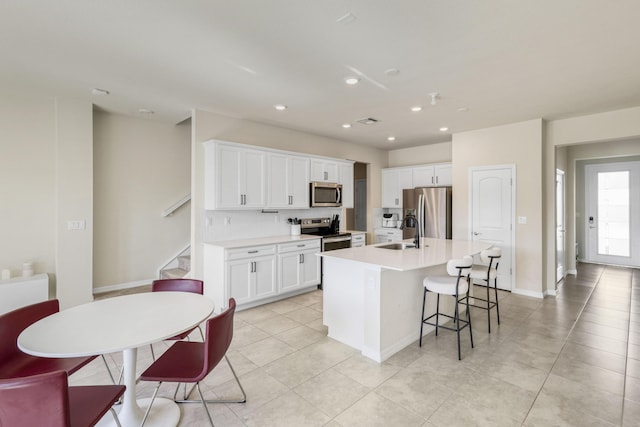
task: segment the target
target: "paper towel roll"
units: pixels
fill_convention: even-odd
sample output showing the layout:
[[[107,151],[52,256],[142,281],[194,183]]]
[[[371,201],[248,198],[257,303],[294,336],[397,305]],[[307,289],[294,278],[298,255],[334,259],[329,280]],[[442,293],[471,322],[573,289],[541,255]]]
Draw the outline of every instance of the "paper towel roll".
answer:
[[[33,276],[34,272],[33,267],[33,263],[31,262],[24,262],[23,265],[23,277],[29,277]]]

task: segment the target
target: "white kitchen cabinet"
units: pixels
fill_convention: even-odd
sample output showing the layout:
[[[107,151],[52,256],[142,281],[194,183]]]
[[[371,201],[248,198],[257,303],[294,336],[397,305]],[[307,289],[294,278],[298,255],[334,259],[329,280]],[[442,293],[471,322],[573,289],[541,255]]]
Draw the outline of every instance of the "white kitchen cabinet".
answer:
[[[339,163],[339,182],[342,186],[342,208],[354,208],[354,168],[353,163]]]
[[[212,142],[205,145],[205,209],[233,210],[248,209],[260,209],[266,206],[266,188],[265,183],[266,161],[266,152]]]
[[[356,233],[352,232],[352,236],[351,245],[352,248],[357,247],[362,247],[366,245],[366,233],[362,232],[363,233]]]
[[[282,244],[278,245],[279,292],[288,292],[310,286],[318,285],[321,281],[320,258],[314,254],[321,251],[319,239],[310,241]]]
[[[413,173],[412,168],[391,168],[382,170],[382,208],[402,208],[402,190],[405,189],[414,188],[413,181]]]
[[[316,159],[312,158],[310,162],[311,174],[311,181],[328,182],[337,183],[339,180],[339,171],[338,162],[322,159]]]
[[[452,165],[448,163],[444,164],[424,165],[413,167],[413,187],[438,186],[448,186],[452,185]]]
[[[396,242],[403,240],[403,230],[395,228],[380,228],[374,230],[375,239],[375,243],[379,243]]]
[[[277,295],[276,266],[276,248],[274,244],[269,246],[253,247],[230,250],[226,253],[225,279],[228,297],[234,297],[239,305],[272,296]]]
[[[304,157],[294,156],[276,153],[268,153],[267,208],[281,208],[285,209],[290,208],[309,208],[309,159]]]

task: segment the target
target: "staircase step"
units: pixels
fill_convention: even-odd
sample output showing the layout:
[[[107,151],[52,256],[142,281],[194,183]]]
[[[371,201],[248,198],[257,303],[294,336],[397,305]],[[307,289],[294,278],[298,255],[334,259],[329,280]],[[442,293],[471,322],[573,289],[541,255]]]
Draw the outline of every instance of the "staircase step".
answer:
[[[190,255],[184,255],[178,257],[178,268],[190,271],[191,268],[190,263]]]
[[[167,279],[182,278],[186,276],[187,273],[188,275],[189,270],[187,270],[180,268],[174,268],[172,269],[162,270],[161,273],[161,278],[163,279]]]

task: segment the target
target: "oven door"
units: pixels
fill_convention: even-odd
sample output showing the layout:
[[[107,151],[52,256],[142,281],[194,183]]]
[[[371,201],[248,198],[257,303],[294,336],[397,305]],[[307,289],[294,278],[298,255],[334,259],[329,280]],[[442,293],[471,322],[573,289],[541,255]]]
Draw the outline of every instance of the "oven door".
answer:
[[[347,248],[351,248],[351,236],[349,235],[347,236],[340,236],[325,238],[322,239],[322,251],[328,251]]]

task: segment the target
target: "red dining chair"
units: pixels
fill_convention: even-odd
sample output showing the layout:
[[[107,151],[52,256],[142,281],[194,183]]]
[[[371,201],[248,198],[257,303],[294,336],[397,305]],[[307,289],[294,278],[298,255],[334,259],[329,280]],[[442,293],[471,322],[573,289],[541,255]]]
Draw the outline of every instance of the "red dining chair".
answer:
[[[61,427],[83,427],[94,426],[107,412],[111,411],[118,427],[120,423],[116,413],[113,409],[113,405],[125,391],[125,386],[119,385],[79,386],[68,387],[68,374],[64,371],[55,371],[47,373],[4,380],[0,380],[0,426],[38,426]]]
[[[59,303],[57,299],[52,299],[13,310],[0,316],[0,379],[4,379],[28,376],[60,370],[66,371],[68,374],[72,374],[93,360],[97,356],[66,358],[48,358],[32,356],[21,351],[17,345],[17,339],[21,332],[32,324],[59,311]]]
[[[175,400],[179,403],[202,402],[211,425],[214,425],[206,403],[246,403],[246,394],[226,354],[233,337],[233,319],[236,306],[235,300],[231,298],[227,309],[218,315],[206,320],[206,332],[204,342],[184,341],[179,341],[175,343],[146,370],[140,376],[140,381],[159,381],[154,392],[142,424],[145,422],[154,400],[162,383],[168,382],[183,383],[195,383],[201,400]],[[224,357],[242,393],[242,398],[237,400],[205,400],[199,384],[219,363]],[[173,398],[177,395],[177,387]]]
[[[164,279],[154,280],[152,283],[152,292],[173,291],[196,293],[202,295],[203,293],[203,280],[180,278],[174,279]],[[197,328],[199,331],[203,342],[204,340],[204,336],[201,328],[198,326],[168,339],[167,340],[179,341],[186,338],[188,341],[188,336]],[[156,360],[152,344],[150,346],[153,360]]]

